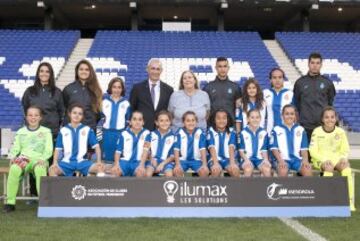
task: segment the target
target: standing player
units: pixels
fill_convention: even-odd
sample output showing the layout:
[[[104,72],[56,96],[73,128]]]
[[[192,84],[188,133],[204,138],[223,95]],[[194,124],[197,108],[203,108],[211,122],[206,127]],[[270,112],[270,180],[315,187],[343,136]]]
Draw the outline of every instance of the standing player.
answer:
[[[47,173],[48,161],[52,154],[53,145],[52,134],[48,128],[39,125],[42,117],[41,108],[34,106],[27,107],[26,116],[26,125],[17,131],[14,142],[9,154],[10,160],[10,167],[7,185],[7,200],[4,209],[5,213],[11,212],[15,210],[16,196],[18,192],[19,184],[24,174],[31,172],[35,175],[37,193],[39,193],[40,189],[40,180],[42,176],[46,176]]]
[[[105,162],[106,172],[109,172],[114,175],[118,175],[120,174],[115,172],[119,169],[113,166],[114,162],[114,156],[116,148],[117,141],[119,138],[120,133],[128,124],[130,117],[131,111],[129,102],[124,98],[125,94],[125,88],[123,80],[117,77],[111,80],[108,86],[107,93],[104,97],[102,103],[102,113],[105,118],[102,131],[103,135],[101,146],[102,152],[102,158]]]
[[[240,155],[242,159],[241,166],[244,171],[244,175],[247,177],[251,176],[254,168],[256,168],[260,171],[263,176],[267,177],[271,176],[271,165],[269,161],[268,154],[268,136],[266,130],[261,127],[260,126],[261,117],[259,109],[253,109],[247,112],[248,124],[240,133],[240,144],[239,149]]]
[[[151,132],[151,153],[150,160],[146,164],[146,176],[151,177],[155,171],[155,173],[163,173],[167,177],[173,176],[174,161],[174,157],[173,148],[175,140],[175,136],[171,129],[170,129],[172,117],[170,112],[163,110],[156,114],[155,122],[157,129]]]
[[[235,159],[236,148],[237,144],[237,140],[236,133],[231,130],[231,116],[225,109],[219,109],[213,113],[211,120],[212,125],[209,129],[207,137],[208,147],[210,154],[209,167],[211,171],[211,176],[216,177],[220,176],[222,170],[226,170],[231,176],[238,177],[240,176],[240,171]]]
[[[53,164],[48,171],[51,176],[57,176],[61,175],[68,176],[73,176],[74,172],[79,171],[82,175],[86,176],[90,173],[104,173],[104,166],[101,162],[101,150],[96,138],[95,132],[90,127],[83,124],[81,122],[84,116],[84,109],[80,104],[74,103],[68,110],[68,115],[70,123],[61,128],[57,138],[53,159]],[[95,150],[97,160],[96,164],[91,161],[87,158],[88,150],[89,146]],[[60,151],[63,151],[63,158],[59,162]]]
[[[299,172],[303,176],[311,176],[312,174],[311,166],[308,160],[308,142],[306,133],[304,128],[297,123],[296,122],[296,110],[295,106],[291,105],[285,105],[282,111],[283,124],[275,126],[271,134],[270,141],[270,148],[276,160],[275,166],[277,165],[278,176],[287,176],[289,169]]]
[[[151,138],[150,131],[144,128],[144,121],[143,114],[138,111],[134,111],[131,116],[130,120],[129,127],[122,131],[119,138],[115,154],[115,162],[114,164],[115,168],[118,168],[117,172],[122,176],[128,176],[145,177],[145,163],[148,158],[150,147]]]
[[[251,78],[246,81],[243,87],[243,92],[241,100],[237,104],[238,108],[236,110],[236,130],[238,133],[248,124],[247,115],[250,110],[255,109],[259,110],[261,118],[260,122],[260,126],[264,128],[265,124],[266,110],[266,104],[263,98],[263,93],[259,84],[257,80]]]
[[[206,138],[202,130],[197,127],[197,118],[196,114],[192,111],[188,111],[183,114],[182,119],[185,127],[179,129],[177,134],[176,141],[174,149],[175,162],[174,173],[175,176],[183,176],[185,172],[189,169],[191,169],[195,172],[201,177],[206,177],[210,174],[207,166],[206,153]]]
[[[336,125],[338,118],[335,109],[332,107],[325,107],[321,115],[322,126],[316,128],[313,133],[311,139],[310,149],[309,149],[312,159],[315,168],[320,169],[325,177],[333,176],[334,170],[340,171],[341,175],[347,177],[350,205],[351,211],[355,211],[353,180],[350,165],[348,160],[349,150],[349,145],[345,131]]]
[[[281,113],[284,106],[292,103],[293,99],[293,93],[291,90],[284,88],[284,80],[285,74],[283,70],[279,68],[275,68],[270,71],[269,77],[271,82],[272,89],[265,89],[263,93],[264,93],[264,97],[266,104],[266,110],[267,114],[266,127],[268,133],[271,133],[273,127],[282,124],[282,120]]]

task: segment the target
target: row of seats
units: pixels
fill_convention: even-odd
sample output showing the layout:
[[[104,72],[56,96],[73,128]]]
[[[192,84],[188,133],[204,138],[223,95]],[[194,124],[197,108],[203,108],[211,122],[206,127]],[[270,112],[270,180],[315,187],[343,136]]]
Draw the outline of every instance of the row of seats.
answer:
[[[0,111],[0,128],[9,128],[16,129],[23,124],[23,115],[20,100],[26,88],[32,85],[35,78],[36,71],[40,62],[50,62],[54,69],[54,73],[57,78],[66,61],[69,57],[80,37],[80,31],[59,31],[5,30],[0,30],[0,100],[6,100],[1,102]]]

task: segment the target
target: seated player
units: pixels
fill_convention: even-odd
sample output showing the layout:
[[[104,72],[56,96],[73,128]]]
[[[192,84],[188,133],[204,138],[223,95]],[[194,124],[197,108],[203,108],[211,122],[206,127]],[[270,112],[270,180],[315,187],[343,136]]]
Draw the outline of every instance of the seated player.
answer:
[[[144,177],[146,173],[145,172],[145,163],[148,158],[150,147],[151,138],[150,131],[144,128],[143,129],[144,121],[143,114],[138,111],[134,111],[131,115],[129,127],[122,131],[119,138],[115,154],[114,163],[115,168],[119,168],[117,172],[122,176],[129,176]]]
[[[293,170],[299,173],[303,176],[312,176],[312,170],[308,160],[308,142],[306,133],[304,128],[296,122],[296,107],[290,104],[284,106],[282,112],[283,124],[274,127],[270,138],[270,148],[274,156],[275,160],[274,166],[277,166],[277,171],[279,176],[287,176],[289,170]]]
[[[248,125],[240,132],[240,142],[239,149],[240,157],[242,158],[241,167],[244,171],[244,176],[248,177],[252,175],[254,168],[256,168],[260,171],[262,176],[268,177],[271,176],[271,165],[268,158],[268,136],[266,131],[264,128],[260,127],[261,117],[260,111],[257,109],[253,109],[247,112]]]
[[[80,172],[83,176],[87,176],[90,173],[98,173],[99,176],[104,174],[104,166],[101,161],[101,150],[96,138],[95,132],[88,126],[81,124],[84,114],[84,108],[79,104],[75,103],[68,108],[68,116],[70,120],[70,123],[61,128],[57,138],[53,159],[53,165],[50,167],[49,172],[50,176],[57,176],[61,175],[68,176],[73,176],[76,171]],[[97,161],[95,164],[87,158],[88,150],[88,146],[96,150],[95,151]],[[59,161],[60,150],[63,152],[63,158]]]
[[[210,174],[207,166],[206,151],[206,138],[202,130],[197,127],[197,118],[196,114],[192,111],[188,111],[183,114],[182,120],[184,124],[184,127],[179,129],[176,137],[176,141],[174,149],[175,164],[174,171],[174,175],[178,177],[183,176],[186,171],[190,169],[197,173],[201,177],[206,177]]]
[[[173,148],[175,140],[175,136],[170,127],[172,119],[171,113],[167,111],[161,111],[156,114],[155,122],[157,129],[151,132],[150,161],[146,161],[146,176],[151,177],[155,173],[159,174],[159,173],[163,174],[167,177],[173,176],[173,169],[175,165],[174,160]]]
[[[212,126],[209,129],[207,137],[208,147],[210,154],[209,167],[211,171],[211,176],[216,177],[220,176],[223,170],[226,170],[230,176],[239,177],[240,175],[240,170],[236,161],[235,157],[237,142],[237,137],[235,131],[231,130],[230,126],[232,122],[228,113],[223,109],[219,109],[213,114],[211,122]]]
[[[316,169],[323,171],[323,176],[328,177],[333,176],[334,170],[340,171],[341,175],[347,177],[350,206],[351,211],[355,211],[354,196],[353,180],[350,165],[348,158],[350,148],[345,131],[336,125],[338,118],[335,109],[332,107],[326,107],[323,111],[321,117],[322,126],[316,128],[312,133],[310,147],[309,149],[313,164]]]
[[[7,185],[7,199],[4,208],[4,213],[15,211],[16,197],[18,192],[19,184],[24,174],[30,172],[34,174],[36,181],[36,188],[39,194],[40,192],[40,178],[47,175],[48,161],[52,154],[53,144],[51,130],[45,127],[39,125],[42,117],[41,108],[34,106],[30,106],[26,111],[26,125],[17,131],[14,142],[9,154],[10,160],[10,167]]]

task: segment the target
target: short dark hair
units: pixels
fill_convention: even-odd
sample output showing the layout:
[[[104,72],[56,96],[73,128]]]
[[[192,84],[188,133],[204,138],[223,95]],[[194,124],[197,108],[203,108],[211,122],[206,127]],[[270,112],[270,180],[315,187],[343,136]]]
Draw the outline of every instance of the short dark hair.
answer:
[[[312,52],[309,56],[308,59],[309,63],[311,59],[320,59],[321,63],[322,61],[322,57],[320,53],[316,52]]]
[[[216,59],[216,63],[224,61],[228,62],[228,59],[225,57],[219,57]]]
[[[28,110],[31,109],[37,109],[39,112],[41,117],[42,115],[43,117],[43,111],[39,106],[35,105],[32,105],[30,106],[26,109],[25,114],[26,116],[28,114]]]
[[[68,113],[72,113],[71,112],[74,108],[78,108],[82,109],[84,115],[85,110],[84,106],[82,104],[78,103],[73,103],[75,104],[70,105],[67,110]]]
[[[285,77],[285,73],[280,67],[276,67],[272,69],[271,70],[269,73],[269,79],[273,78],[272,77],[273,72],[278,71],[280,71],[282,74],[284,79]]]
[[[161,115],[165,115],[170,119],[168,120],[172,121],[173,117],[172,113],[166,110],[162,110],[158,112],[157,112],[155,116],[155,120],[158,121],[158,119]]]
[[[192,115],[195,116],[196,121],[198,122],[198,119],[196,113],[193,111],[186,111],[182,116],[182,121],[183,123],[188,115]]]
[[[117,82],[119,82],[121,86],[122,89],[121,96],[125,96],[125,87],[123,79],[119,77],[114,77],[116,78],[111,79],[108,85],[107,92],[107,93],[111,95],[112,94],[112,90],[111,90],[113,85]]]
[[[286,109],[289,108],[293,108],[295,112],[296,113],[297,113],[297,109],[295,105],[291,104],[287,104],[283,107],[282,112],[282,116],[284,114]]]

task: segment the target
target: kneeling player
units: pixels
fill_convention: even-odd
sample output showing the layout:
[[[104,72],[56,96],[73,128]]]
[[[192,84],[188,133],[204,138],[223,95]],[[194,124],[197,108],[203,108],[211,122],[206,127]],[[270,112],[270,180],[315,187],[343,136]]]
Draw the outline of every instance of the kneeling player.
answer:
[[[151,138],[150,135],[150,131],[144,128],[143,127],[144,123],[143,114],[138,111],[134,111],[131,115],[129,127],[122,131],[119,138],[118,143],[115,154],[115,161],[114,166],[119,168],[119,172],[121,176],[128,176],[145,177],[145,163],[148,158]]]
[[[221,109],[216,111],[212,117],[212,122],[211,120],[213,126],[209,128],[207,138],[210,155],[209,167],[211,171],[211,176],[216,177],[220,176],[222,170],[226,170],[230,176],[239,177],[240,175],[240,170],[235,160],[235,152],[237,144],[236,141],[237,137],[235,132],[230,129],[231,122],[229,114],[224,110]]]
[[[310,149],[309,149],[314,167],[323,171],[324,177],[333,176],[333,171],[336,170],[340,172],[342,176],[347,177],[350,206],[351,210],[355,212],[353,180],[350,165],[348,160],[349,150],[349,145],[345,131],[336,125],[338,118],[335,109],[332,107],[326,107],[323,111],[321,116],[322,126],[318,127],[313,131],[311,139]]]
[[[98,142],[97,143],[95,132],[88,126],[81,124],[84,114],[84,108],[79,104],[74,104],[69,107],[68,114],[70,121],[66,126],[62,127],[57,137],[55,149],[53,157],[53,164],[48,171],[51,176],[57,176],[61,175],[68,176],[73,176],[76,171],[80,172],[82,175],[86,176],[90,173],[98,173],[99,175],[104,173],[104,166],[101,161],[101,151]],[[88,146],[91,146],[95,151],[97,162],[96,164],[86,158],[88,151]],[[62,160],[58,161],[59,157],[60,151],[64,152]]]
[[[184,112],[182,119],[185,127],[179,129],[176,137],[176,141],[174,149],[175,162],[174,173],[175,176],[183,176],[186,171],[190,169],[197,173],[201,177],[206,177],[210,174],[207,166],[206,153],[206,138],[202,130],[196,127],[197,125],[197,118],[195,113],[191,111]]]
[[[24,174],[30,172],[34,174],[36,181],[36,188],[39,194],[40,192],[40,178],[47,175],[48,160],[51,156],[53,147],[52,135],[50,129],[40,126],[40,122],[42,117],[41,109],[32,105],[26,111],[26,125],[17,131],[14,142],[9,154],[11,160],[7,186],[7,199],[6,204],[4,207],[4,212],[10,212],[15,210],[16,196],[18,192],[19,184]]]
[[[242,157],[241,167],[244,171],[244,175],[247,177],[251,176],[255,167],[261,172],[262,176],[268,177],[271,176],[271,165],[268,158],[268,136],[266,130],[260,126],[261,116],[259,110],[254,109],[247,112],[248,125],[240,133],[240,146],[239,150],[241,159]]]
[[[276,159],[277,170],[279,176],[287,176],[289,169],[295,171],[299,173],[303,176],[311,176],[312,174],[311,166],[308,160],[308,142],[306,133],[303,127],[296,123],[296,108],[292,105],[284,105],[282,112],[283,124],[274,127],[271,134],[270,141],[270,148],[273,154]]]

